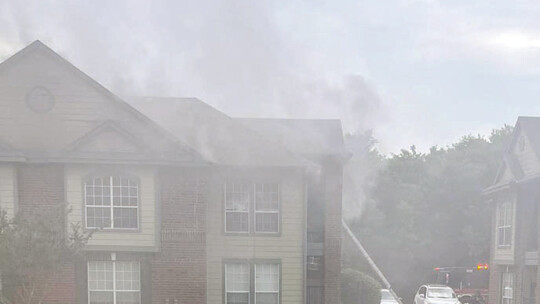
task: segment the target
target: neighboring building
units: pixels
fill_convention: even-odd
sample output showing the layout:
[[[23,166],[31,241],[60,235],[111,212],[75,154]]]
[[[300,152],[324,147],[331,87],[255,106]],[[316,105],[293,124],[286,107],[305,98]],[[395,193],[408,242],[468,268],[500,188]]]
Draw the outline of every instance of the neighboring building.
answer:
[[[29,208],[47,208],[66,201],[70,208],[67,223],[79,223],[86,229],[98,229],[85,248],[86,262],[63,267],[61,280],[45,303],[147,303],[162,304],[231,303],[340,304],[342,163],[348,156],[344,152],[341,126],[339,120],[317,120],[232,118],[194,98],[136,98],[120,99],[37,40],[0,65],[0,206],[11,215]]]
[[[514,130],[511,141],[506,149],[502,165],[499,170],[494,185],[483,192],[493,207],[492,221],[490,278],[489,287],[489,304],[531,304],[540,303],[540,298],[535,296],[540,293],[540,287],[537,283],[540,278],[540,270],[538,266],[538,224],[540,197],[540,117],[519,117]]]

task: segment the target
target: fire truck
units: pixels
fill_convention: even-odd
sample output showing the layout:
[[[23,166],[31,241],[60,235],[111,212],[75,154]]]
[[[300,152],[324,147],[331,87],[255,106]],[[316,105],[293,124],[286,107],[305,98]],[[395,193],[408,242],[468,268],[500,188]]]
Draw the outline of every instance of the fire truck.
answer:
[[[453,288],[461,303],[468,303],[473,304],[486,303],[488,295],[489,271],[489,265],[484,263],[476,265],[476,267],[437,267],[434,269],[436,274],[436,284],[443,284]]]

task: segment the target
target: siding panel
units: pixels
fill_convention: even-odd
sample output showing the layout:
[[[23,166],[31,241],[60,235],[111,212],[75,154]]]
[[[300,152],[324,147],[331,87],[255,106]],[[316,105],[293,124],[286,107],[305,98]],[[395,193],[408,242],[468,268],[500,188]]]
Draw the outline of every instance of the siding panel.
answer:
[[[266,177],[270,180],[279,180],[281,188],[281,236],[234,236],[224,235],[223,196],[223,184],[227,179],[227,173],[223,177],[214,179],[210,188],[215,190],[210,195],[208,207],[207,264],[207,303],[223,303],[223,260],[232,258],[247,259],[281,259],[281,296],[283,304],[303,303],[303,290],[304,260],[303,256],[304,228],[304,182],[302,172],[298,170],[282,171],[275,171],[265,173],[266,175],[257,174],[262,180]]]
[[[156,219],[155,212],[156,196],[154,187],[155,169],[151,167],[143,166],[138,167],[130,167],[126,172],[138,178],[140,182],[139,186],[140,192],[139,219],[140,227],[139,231],[123,231],[119,232],[105,231],[96,232],[88,243],[91,246],[118,246],[157,247],[156,238],[155,223]],[[107,169],[102,167],[97,168],[88,166],[67,166],[65,170],[66,182],[66,199],[72,211],[68,216],[70,223],[77,223],[84,227],[83,209],[84,205],[83,183],[85,177],[99,169]]]

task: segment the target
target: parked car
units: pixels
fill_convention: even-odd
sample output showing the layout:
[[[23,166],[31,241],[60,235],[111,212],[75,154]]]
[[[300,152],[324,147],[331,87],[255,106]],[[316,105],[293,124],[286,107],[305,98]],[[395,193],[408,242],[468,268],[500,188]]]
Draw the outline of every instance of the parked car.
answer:
[[[414,304],[458,304],[460,303],[453,289],[445,285],[438,285],[430,284],[428,285],[422,285],[419,289],[415,296],[414,300]]]
[[[383,304],[399,304],[398,300],[396,299],[388,289],[381,289],[381,299],[380,303]]]

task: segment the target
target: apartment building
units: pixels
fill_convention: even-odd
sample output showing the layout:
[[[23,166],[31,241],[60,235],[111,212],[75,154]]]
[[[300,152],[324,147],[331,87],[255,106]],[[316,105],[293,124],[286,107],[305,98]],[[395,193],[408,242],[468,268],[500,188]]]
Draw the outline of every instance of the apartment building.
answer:
[[[233,118],[195,98],[118,97],[41,42],[36,41],[0,64],[0,207],[12,216],[18,212],[67,204],[70,210],[65,225],[75,223],[87,230],[95,231],[84,249],[84,260],[58,270],[62,277],[46,299],[46,303],[155,303],[281,303],[340,304],[342,165],[349,155],[344,151],[340,120]]]
[[[505,152],[502,163],[493,185],[484,191],[485,197],[493,207],[492,220],[490,279],[489,286],[489,304],[532,304],[539,303],[540,299],[536,296],[540,291],[538,283],[540,276],[538,265],[538,224],[540,196],[540,117],[519,117],[516,124],[512,138]]]

